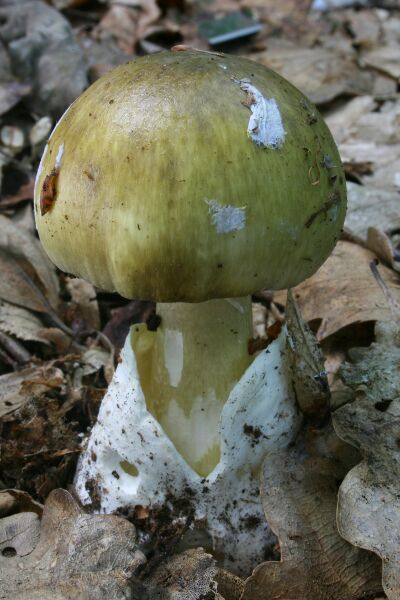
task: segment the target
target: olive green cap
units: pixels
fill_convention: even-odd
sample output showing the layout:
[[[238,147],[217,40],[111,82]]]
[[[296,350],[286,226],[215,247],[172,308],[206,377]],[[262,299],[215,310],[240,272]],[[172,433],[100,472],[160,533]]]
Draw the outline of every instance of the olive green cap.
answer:
[[[233,56],[196,51],[162,52],[119,66],[92,85],[71,106],[54,129],[40,164],[35,191],[35,215],[40,238],[51,260],[62,270],[85,278],[101,289],[119,292],[122,296],[166,302],[175,301],[199,302],[210,298],[244,296],[262,288],[278,289],[293,286],[314,273],[332,251],[343,224],[346,208],[345,180],[338,151],[326,124],[310,101],[282,77],[255,62]]]

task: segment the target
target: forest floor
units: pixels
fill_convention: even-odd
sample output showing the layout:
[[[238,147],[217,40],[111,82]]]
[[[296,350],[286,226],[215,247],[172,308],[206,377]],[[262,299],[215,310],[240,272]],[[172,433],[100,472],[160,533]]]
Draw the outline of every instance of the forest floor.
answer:
[[[310,0],[104,0],[0,1],[0,415],[1,449],[0,476],[1,555],[0,598],[189,598],[319,600],[379,597],[400,600],[400,430],[400,4],[396,2],[367,2],[328,11],[313,10]],[[331,129],[343,161],[348,190],[348,211],[343,233],[332,255],[316,274],[292,290],[296,303],[323,351],[324,365],[311,353],[314,370],[325,369],[331,389],[332,426],[322,430],[329,440],[323,449],[303,431],[309,455],[328,462],[323,467],[315,460],[306,463],[296,447],[277,459],[269,473],[269,484],[286,490],[284,501],[265,492],[265,511],[278,538],[275,560],[260,567],[246,582],[216,567],[211,556],[199,550],[175,556],[171,547],[153,571],[140,578],[142,556],[132,549],[128,563],[105,563],[90,578],[92,556],[81,551],[81,572],[63,574],[52,562],[68,562],[65,542],[83,513],[72,496],[56,489],[71,490],[77,461],[116,366],[119,352],[132,324],[146,321],[154,314],[155,304],[138,300],[128,301],[115,294],[96,292],[92,285],[56,270],[42,250],[36,232],[33,211],[34,176],[51,129],[72,101],[89,85],[113,67],[136,57],[181,45],[248,57],[280,73],[314,101]],[[254,336],[263,343],[276,336],[277,327],[284,319],[288,292],[261,290],[254,297]],[[43,519],[41,543],[49,549],[35,592],[37,530],[21,547],[4,533],[8,518],[18,533],[35,526],[26,518],[27,511],[41,517],[46,500],[47,520]],[[116,537],[111,544],[117,555],[134,527],[121,517],[115,517],[110,532],[105,524],[102,534]],[[305,475],[295,490],[282,481],[278,465]],[[332,480],[326,475],[343,457],[343,441],[354,448]],[[356,547],[371,550],[384,561],[383,589],[381,583],[380,560],[365,550],[352,554]],[[15,579],[14,593],[1,591],[5,578]],[[337,515],[340,538],[336,527],[336,491],[346,475],[347,488],[341,485]],[[296,524],[286,522],[285,513],[299,507]],[[23,576],[13,562],[25,556]],[[89,524],[86,534],[98,540]],[[338,575],[332,564],[344,564]]]

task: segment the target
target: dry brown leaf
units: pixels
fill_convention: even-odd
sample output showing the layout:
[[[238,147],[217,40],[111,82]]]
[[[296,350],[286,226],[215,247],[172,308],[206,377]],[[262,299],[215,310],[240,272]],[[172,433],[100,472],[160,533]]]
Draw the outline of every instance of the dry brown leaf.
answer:
[[[18,409],[24,404],[33,398],[36,398],[44,394],[51,389],[62,385],[64,378],[62,371],[54,367],[44,366],[39,367],[30,367],[17,372],[10,373],[0,376],[0,418]]]
[[[106,350],[100,347],[94,347],[83,351],[80,360],[82,366],[76,369],[74,375],[74,387],[80,387],[82,384],[82,379],[83,377],[94,373],[103,368],[106,381],[110,384],[114,371],[114,353],[112,349]]]
[[[400,79],[400,72],[399,49],[397,45],[391,46],[382,46],[363,54],[362,57],[363,62],[368,66],[372,67],[389,75],[395,79]]]
[[[360,348],[352,350],[350,355],[351,361],[342,365],[340,372],[345,384],[351,391],[352,402],[336,410],[333,417],[335,429],[340,437],[360,450],[365,459],[349,472],[340,487],[338,507],[338,527],[342,536],[356,546],[370,550],[379,555],[383,561],[383,588],[389,600],[398,600],[400,593],[400,453],[399,441],[400,421],[400,334],[399,323],[389,322],[376,324],[376,342],[369,348]]]
[[[368,95],[364,95],[352,99],[344,105],[329,114],[325,119],[334,138],[337,144],[341,143],[350,137],[354,131],[355,125],[362,115],[371,113],[377,107],[377,103],[373,97]]]
[[[279,73],[297,87],[315,103],[320,104],[325,103],[344,93],[356,93],[357,89],[363,86],[363,82],[359,81],[360,73],[353,56],[353,52],[350,48],[347,52],[338,51],[334,48],[319,48],[279,47],[274,48],[270,45],[267,51],[250,56],[255,60]],[[368,89],[363,89],[365,94]]]
[[[392,268],[396,268],[395,251],[389,237],[385,232],[375,227],[368,227],[367,240],[366,244],[368,249],[372,251],[378,258]]]
[[[319,342],[343,328],[354,323],[380,320],[387,321],[392,319],[392,310],[380,286],[373,275],[370,265],[375,259],[375,255],[368,250],[356,244],[340,241],[331,255],[315,275],[303,282],[292,291],[305,321],[322,320],[316,335]],[[386,287],[396,302],[400,302],[400,282],[398,274],[381,264],[378,269]],[[274,297],[275,302],[285,304],[286,298],[286,292],[278,292]]]
[[[47,311],[49,306],[56,310],[59,302],[58,292],[59,288],[54,266],[51,264],[40,243],[34,236],[17,226],[9,219],[0,215],[0,256],[2,277],[0,281],[0,297],[12,303],[43,312]],[[31,270],[35,273],[43,287],[43,292],[35,283]]]
[[[56,353],[60,355],[64,355],[70,352],[76,351],[80,352],[82,348],[72,341],[71,337],[58,328],[54,327],[48,327],[41,330],[40,334],[42,339],[54,345]]]
[[[13,207],[21,202],[33,199],[34,185],[34,180],[30,178],[26,183],[22,184],[16,193],[12,195],[7,195],[2,198],[0,204],[0,208],[3,209]]]
[[[120,49],[127,54],[133,54],[138,41],[144,37],[149,26],[156,21],[161,16],[161,11],[154,0],[139,0],[135,7],[119,4],[112,4],[96,28],[93,33],[96,38],[114,40]]]
[[[343,16],[347,26],[350,31],[354,41],[353,43],[363,48],[368,49],[374,47],[379,43],[382,32],[382,24],[378,15],[375,11],[363,10],[365,11],[343,10]]]
[[[3,517],[20,512],[32,512],[41,516],[43,511],[43,505],[35,500],[25,491],[14,489],[7,489],[0,492],[0,517]]]
[[[40,319],[30,311],[15,305],[0,301],[0,331],[10,334],[21,340],[31,341],[35,341],[47,344],[50,342],[42,335],[44,326]]]
[[[83,513],[76,502],[68,492],[60,489],[52,492],[45,504],[41,524],[36,514],[21,513],[0,519],[0,568],[1,576],[0,599],[17,598],[21,600],[58,600],[75,599],[96,600],[125,599],[131,596],[130,580],[136,570],[145,560],[143,554],[136,549],[134,526],[122,518],[110,515],[90,515]]]
[[[244,600],[358,600],[366,592],[380,592],[380,564],[373,555],[355,548],[340,537],[336,525],[336,503],[338,484],[348,469],[348,464],[355,458],[347,456],[348,450],[329,427],[319,430],[311,430],[301,435],[293,447],[270,454],[263,464],[261,491],[267,521],[279,539],[282,557],[280,562],[266,562],[259,565],[245,583]]]
[[[68,277],[66,280],[66,286],[71,296],[71,301],[70,308],[72,308],[73,313],[73,318],[69,319],[71,323],[73,320],[82,322],[85,329],[91,329],[98,330],[100,327],[100,319],[98,302],[96,296],[96,292],[94,287],[91,283],[79,278],[72,278]]]
[[[367,238],[368,228],[372,225],[382,231],[389,234],[394,231],[400,229],[400,213],[399,209],[400,201],[398,193],[385,190],[358,185],[354,183],[348,182],[347,186],[348,200],[348,209],[345,222],[345,226],[355,234],[365,239]]]
[[[396,95],[394,98],[378,105],[371,104],[369,108],[370,99],[357,99],[343,110],[343,117],[341,108],[327,119],[329,125],[333,130],[343,162],[348,165],[352,165],[355,170],[360,165],[364,170],[359,171],[362,181],[382,189],[397,190],[400,186],[400,102]],[[361,109],[360,113],[356,114],[356,107]],[[365,171],[364,165],[370,165]],[[352,114],[355,118],[350,122]]]

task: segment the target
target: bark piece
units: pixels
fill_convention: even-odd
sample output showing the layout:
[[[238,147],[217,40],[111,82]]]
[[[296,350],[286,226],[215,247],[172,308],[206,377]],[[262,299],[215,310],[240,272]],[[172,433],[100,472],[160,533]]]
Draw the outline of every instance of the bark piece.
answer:
[[[83,513],[76,502],[68,492],[60,489],[52,492],[46,502],[41,523],[34,513],[22,513],[0,520],[0,548],[6,543],[9,551],[0,553],[0,570],[1,574],[0,599],[17,598],[21,600],[85,599],[94,600],[125,599],[131,597],[130,579],[136,570],[145,560],[143,554],[135,548],[135,527],[124,519],[114,516],[104,516],[90,515]],[[8,538],[3,542],[4,535]]]
[[[334,414],[334,426],[339,436],[360,450],[364,460],[349,472],[340,487],[338,506],[338,525],[341,535],[354,545],[371,550],[383,559],[383,586],[388,599],[395,600],[400,597],[400,451],[399,443],[400,417],[400,331],[398,322],[376,324],[376,342],[368,349],[354,349],[351,354],[352,363],[344,363],[340,373],[345,384],[352,390],[354,401],[338,409]]]

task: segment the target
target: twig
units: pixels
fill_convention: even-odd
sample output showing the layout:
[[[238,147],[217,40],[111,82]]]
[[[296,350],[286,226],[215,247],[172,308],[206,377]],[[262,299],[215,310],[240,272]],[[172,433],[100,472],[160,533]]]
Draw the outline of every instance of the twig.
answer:
[[[0,331],[0,343],[6,351],[9,354],[19,363],[25,363],[31,361],[31,354],[25,349],[23,345],[6,334]]]

